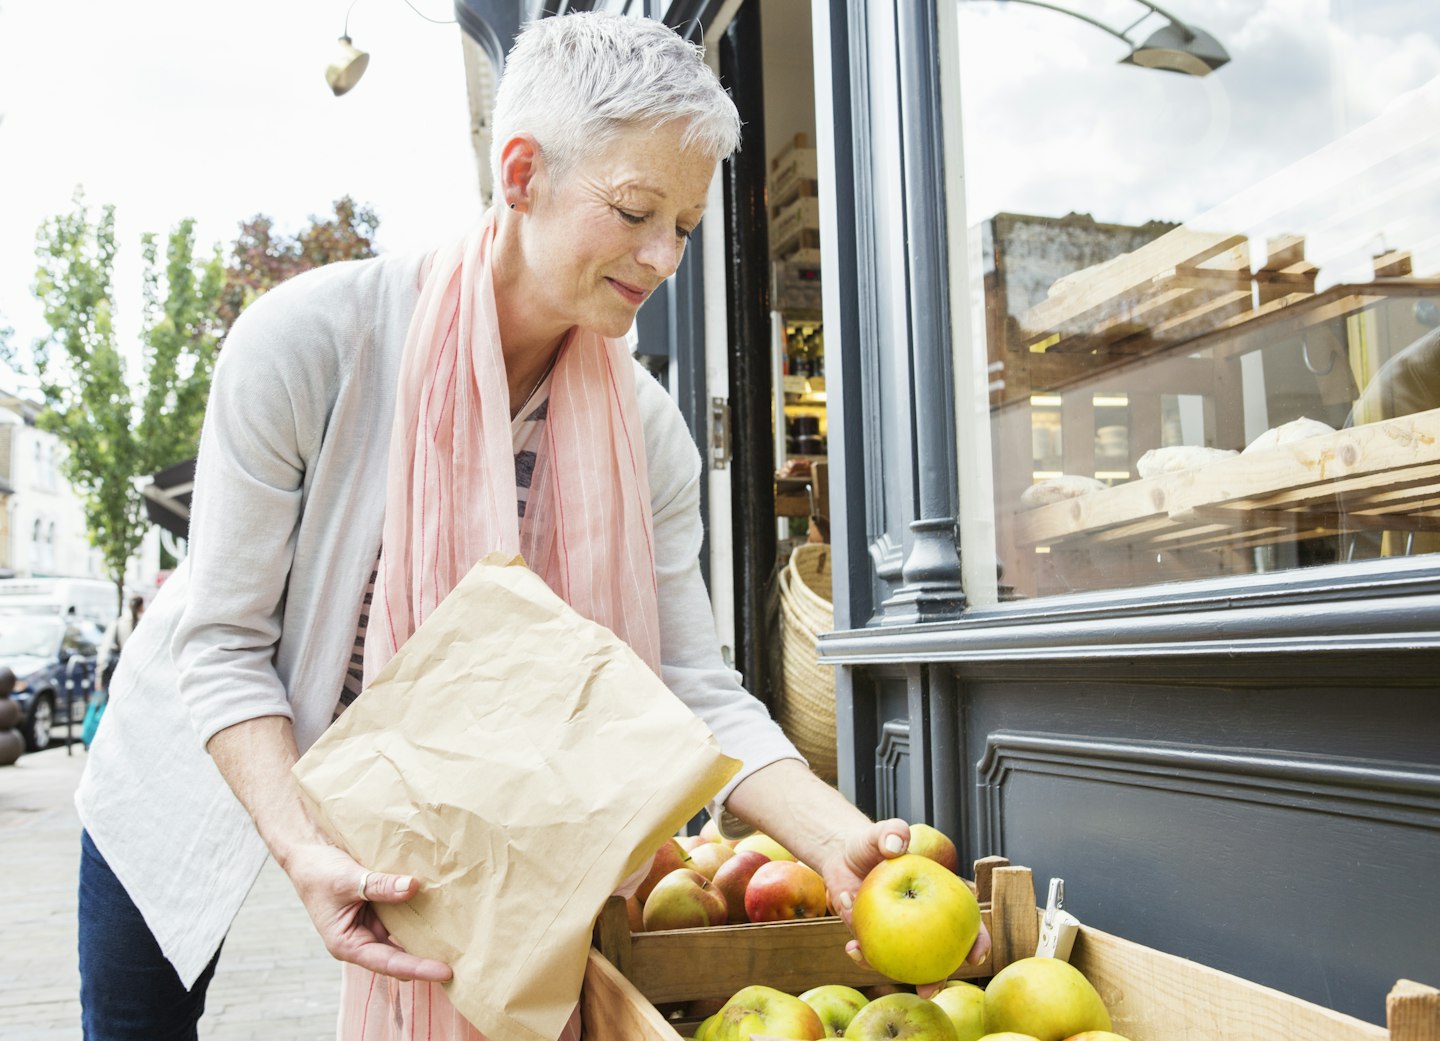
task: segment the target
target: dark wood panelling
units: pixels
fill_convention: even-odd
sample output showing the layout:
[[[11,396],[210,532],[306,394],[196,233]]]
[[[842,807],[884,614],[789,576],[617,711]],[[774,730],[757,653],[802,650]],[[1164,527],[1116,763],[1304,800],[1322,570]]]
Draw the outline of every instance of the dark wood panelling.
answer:
[[[910,816],[910,730],[908,720],[886,720],[882,727],[880,739],[875,751],[876,819],[882,819],[899,816]]]
[[[1171,687],[1130,683],[987,683],[962,686],[961,710],[967,751],[962,787],[976,816],[965,842],[965,858],[997,852],[1035,869],[1038,879],[1065,877],[1067,905],[1083,922],[1214,966],[1372,1021],[1382,1017],[1384,993],[1396,978],[1440,979],[1440,907],[1428,896],[1440,863],[1440,720],[1434,688],[1281,690],[1238,687]]]

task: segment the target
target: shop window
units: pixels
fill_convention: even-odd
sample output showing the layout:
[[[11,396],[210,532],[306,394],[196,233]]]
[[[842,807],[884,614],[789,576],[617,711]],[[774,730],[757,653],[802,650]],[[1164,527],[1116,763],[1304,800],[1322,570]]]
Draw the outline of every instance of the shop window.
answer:
[[[967,238],[950,245],[973,290],[958,323],[957,368],[985,374],[984,407],[960,409],[962,541],[972,563],[994,544],[995,560],[966,568],[972,604],[1435,553],[1440,550],[1440,66],[1440,6],[1387,0],[1365,5],[1171,2],[1174,18],[1197,20],[1229,60],[1193,66],[1188,75],[1121,62],[1127,47],[1088,21],[1042,7],[955,0],[944,22],[946,156],[964,172],[948,182],[963,195]],[[1116,0],[1083,10],[1141,41],[1169,21],[1160,13]]]

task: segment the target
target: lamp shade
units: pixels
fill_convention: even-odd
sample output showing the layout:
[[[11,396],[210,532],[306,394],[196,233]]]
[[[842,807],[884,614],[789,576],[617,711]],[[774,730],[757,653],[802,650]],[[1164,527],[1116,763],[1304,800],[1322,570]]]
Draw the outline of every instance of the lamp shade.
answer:
[[[339,38],[337,50],[330,64],[326,67],[325,74],[326,81],[333,93],[337,96],[343,95],[355,86],[363,75],[368,65],[369,57],[368,53],[355,48],[347,35]]]
[[[1158,29],[1120,62],[1196,76],[1204,76],[1230,61],[1229,55],[1213,36],[1192,26],[1183,26],[1172,21]]]

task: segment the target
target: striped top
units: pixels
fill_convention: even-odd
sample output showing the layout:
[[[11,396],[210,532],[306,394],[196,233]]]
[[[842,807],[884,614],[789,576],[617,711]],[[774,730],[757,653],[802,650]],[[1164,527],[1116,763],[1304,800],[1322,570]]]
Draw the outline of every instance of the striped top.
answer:
[[[514,454],[517,509],[520,518],[524,518],[548,411],[550,377],[548,373],[512,421],[511,428]],[[363,687],[364,641],[376,584],[379,563],[377,558],[363,595],[351,656],[334,715],[335,720],[358,697]]]

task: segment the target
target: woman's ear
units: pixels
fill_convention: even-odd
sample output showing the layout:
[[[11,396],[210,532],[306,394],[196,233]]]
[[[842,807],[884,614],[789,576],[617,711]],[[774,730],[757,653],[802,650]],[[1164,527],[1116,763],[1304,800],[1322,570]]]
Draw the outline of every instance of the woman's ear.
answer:
[[[526,210],[533,203],[539,183],[539,177],[544,161],[537,141],[533,135],[526,133],[516,133],[505,142],[501,152],[500,169],[499,201],[511,209]]]

